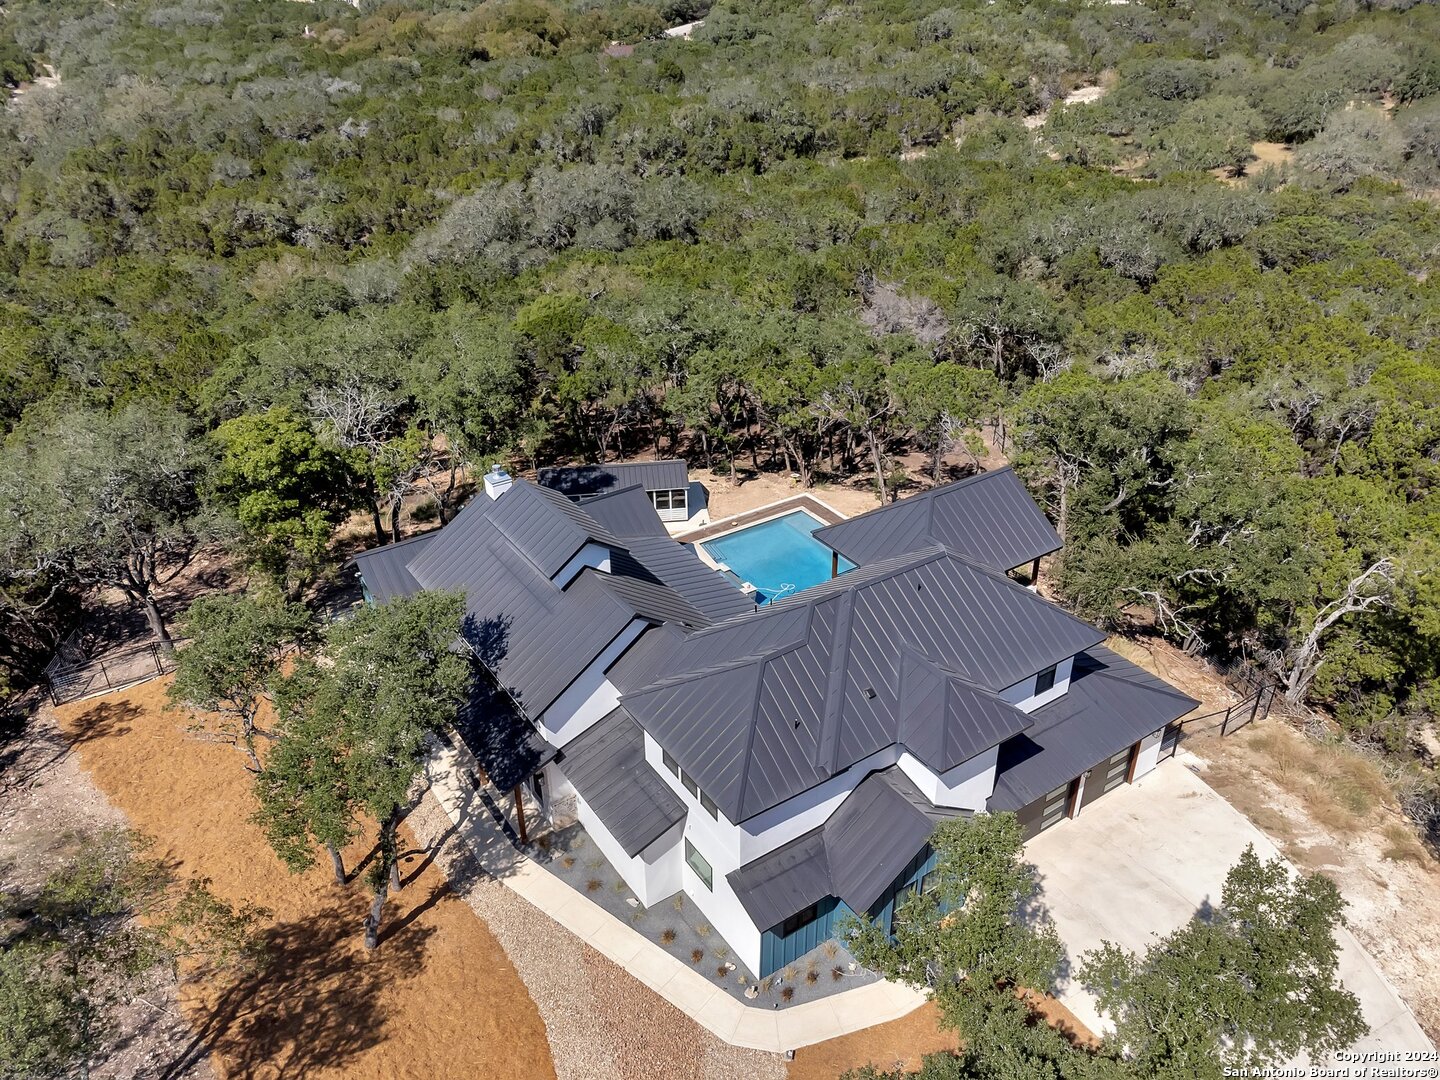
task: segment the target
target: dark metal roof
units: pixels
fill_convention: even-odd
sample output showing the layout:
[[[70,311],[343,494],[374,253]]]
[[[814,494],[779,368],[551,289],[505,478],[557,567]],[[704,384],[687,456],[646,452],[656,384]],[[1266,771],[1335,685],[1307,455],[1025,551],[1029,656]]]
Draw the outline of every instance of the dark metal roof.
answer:
[[[464,636],[478,658],[531,719],[537,719],[634,618],[702,627],[716,615],[734,612],[733,601],[716,599],[712,574],[689,549],[668,538],[642,536],[625,543],[580,507],[556,493],[519,480],[496,500],[480,495],[438,533],[427,534],[423,544],[394,545],[358,556],[356,562],[374,594],[373,574],[387,592],[377,599],[428,589],[461,589],[467,596]],[[586,569],[562,590],[550,579],[589,541],[610,549],[613,575]],[[655,561],[658,573],[636,558],[637,552]]]
[[[688,487],[688,464],[680,458],[646,462],[618,462],[599,465],[547,468],[538,471],[538,481],[542,486],[553,489],[573,498],[596,495],[639,483],[647,492],[662,490],[680,490]]]
[[[497,530],[515,551],[526,557],[547,579],[557,574],[589,541],[612,547],[622,546],[616,538],[562,496],[522,481],[516,481],[500,498],[476,497],[441,531],[439,538],[409,563],[410,572],[424,588],[450,587],[443,582],[454,576],[457,567],[474,567],[480,546]]]
[[[947,817],[968,815],[967,811],[933,807],[897,766],[869,774],[823,825],[729,874],[726,878],[757,927],[768,928],[826,896],[835,895],[857,912],[866,912],[887,889],[931,835],[937,822]]]
[[[937,545],[945,546],[997,571],[1007,571],[1062,548],[1061,540],[1012,469],[1006,467],[981,474],[910,497],[842,522],[816,530],[814,537],[859,566]]]
[[[686,817],[684,805],[645,760],[642,728],[621,708],[617,708],[566,746],[559,764],[567,778],[629,856],[633,857]]]
[[[669,538],[668,532],[642,486],[633,484],[584,501],[582,511],[616,536],[626,540],[639,537]]]
[[[1029,727],[1026,715],[993,694],[1104,639],[1098,631],[1001,575],[940,548],[865,567],[747,615],[728,619],[685,637],[669,633],[611,672],[627,708],[735,822],[743,821],[827,779],[882,748],[901,742],[939,773]]]
[[[420,586],[408,570],[408,563],[419,556],[430,542],[438,537],[439,531],[432,531],[412,538],[359,553],[351,561],[359,572],[370,595],[378,602],[382,603],[394,597],[408,595],[419,590]]]
[[[518,712],[508,698],[483,676],[476,680],[470,696],[457,715],[455,727],[493,784],[501,791],[507,791],[520,784],[555,756],[555,751]]]
[[[1033,728],[1001,747],[996,787],[987,807],[993,811],[1019,809],[1195,708],[1198,702],[1103,646],[1095,646],[1076,658],[1068,691],[1057,700],[1032,712]]]

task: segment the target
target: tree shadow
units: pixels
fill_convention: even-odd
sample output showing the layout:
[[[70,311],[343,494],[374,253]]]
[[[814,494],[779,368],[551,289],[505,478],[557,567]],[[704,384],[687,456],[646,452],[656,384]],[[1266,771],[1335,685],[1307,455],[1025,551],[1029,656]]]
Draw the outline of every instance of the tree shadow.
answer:
[[[1039,929],[1047,925],[1053,927],[1054,923],[1050,910],[1044,900],[1044,880],[1036,864],[1023,861],[1021,869],[1032,884],[1029,893],[1016,909],[1015,916],[1019,923],[1032,929]],[[1054,989],[1057,993],[1068,986],[1074,974],[1073,960],[1062,944],[1061,953],[1054,972]]]
[[[160,1073],[162,1080],[173,1080],[210,1052],[226,1058],[231,1076],[268,1078],[301,1077],[323,1069],[339,1070],[386,1039],[387,994],[398,994],[397,985],[420,972],[433,927],[414,925],[414,912],[388,928],[376,953],[360,953],[361,914],[355,907],[337,904],[302,919],[273,926],[262,936],[269,959],[261,969],[205,994],[207,1004],[189,1043]]]
[[[64,727],[64,735],[72,748],[104,739],[127,735],[132,729],[132,723],[142,715],[142,709],[128,700],[115,701],[98,701]]]

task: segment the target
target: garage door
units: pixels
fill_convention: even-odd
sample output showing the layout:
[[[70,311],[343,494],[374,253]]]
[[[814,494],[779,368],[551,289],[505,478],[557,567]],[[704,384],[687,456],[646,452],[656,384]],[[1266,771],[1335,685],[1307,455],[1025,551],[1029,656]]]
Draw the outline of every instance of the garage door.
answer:
[[[1074,782],[1070,781],[1058,787],[1041,798],[1021,809],[1017,814],[1026,840],[1049,828],[1065,818],[1069,807],[1071,790]]]
[[[1105,762],[1093,768],[1086,779],[1082,800],[1082,808],[1125,782],[1129,769],[1133,747],[1128,747],[1113,756]]]

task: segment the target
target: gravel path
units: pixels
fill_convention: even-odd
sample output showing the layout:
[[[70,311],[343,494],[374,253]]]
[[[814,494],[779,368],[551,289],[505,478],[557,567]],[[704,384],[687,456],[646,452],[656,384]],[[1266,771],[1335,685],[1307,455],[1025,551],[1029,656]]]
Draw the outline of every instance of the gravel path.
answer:
[[[420,845],[436,849],[436,864],[445,871],[455,890],[487,924],[515,966],[545,1022],[558,1080],[627,1080],[636,1076],[663,1080],[783,1080],[787,1070],[780,1056],[734,1047],[721,1042],[638,981],[478,868],[436,800],[427,793],[406,821]]]

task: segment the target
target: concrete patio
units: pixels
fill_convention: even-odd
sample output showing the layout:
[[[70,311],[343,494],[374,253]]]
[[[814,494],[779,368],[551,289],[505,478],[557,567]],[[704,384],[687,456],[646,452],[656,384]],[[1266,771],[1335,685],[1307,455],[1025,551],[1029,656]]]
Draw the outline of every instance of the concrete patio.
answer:
[[[1074,964],[1082,953],[1108,940],[1133,950],[1143,950],[1158,936],[1185,924],[1204,902],[1218,903],[1225,875],[1249,843],[1264,860],[1279,854],[1274,844],[1196,775],[1197,760],[1183,753],[1132,785],[1125,785],[1028,843],[1025,854],[1040,870],[1043,900]],[[1430,1051],[1434,1049],[1411,1012],[1352,934],[1340,929],[1340,978],[1359,999],[1371,1033],[1355,1045],[1355,1050]],[[1072,980],[1057,996],[1096,1033],[1108,1026],[1100,1018],[1092,996]]]

